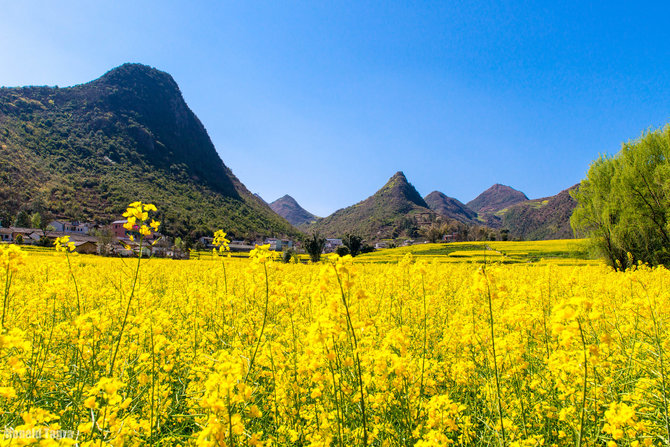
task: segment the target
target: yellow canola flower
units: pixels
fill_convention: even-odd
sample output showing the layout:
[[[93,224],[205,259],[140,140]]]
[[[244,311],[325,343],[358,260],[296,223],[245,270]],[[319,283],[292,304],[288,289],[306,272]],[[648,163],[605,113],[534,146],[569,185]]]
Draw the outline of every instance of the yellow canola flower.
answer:
[[[217,230],[214,234],[213,245],[217,247],[220,253],[230,250],[229,246],[230,240],[226,238],[227,233],[222,230]]]
[[[56,248],[56,251],[65,252],[74,252],[76,248],[74,242],[70,242],[70,236],[66,236],[58,237],[55,241],[54,244]]]
[[[158,231],[158,227],[160,226],[160,222],[153,219],[149,220],[149,212],[157,212],[156,206],[152,204],[144,204],[140,201],[137,201],[130,204],[122,215],[127,220],[123,227],[129,231],[138,231],[142,236],[147,237],[153,233]]]
[[[272,259],[273,254],[270,250],[270,244],[265,244],[260,246],[256,244],[254,249],[252,249],[249,256],[253,263],[260,264],[265,263],[268,259]]]

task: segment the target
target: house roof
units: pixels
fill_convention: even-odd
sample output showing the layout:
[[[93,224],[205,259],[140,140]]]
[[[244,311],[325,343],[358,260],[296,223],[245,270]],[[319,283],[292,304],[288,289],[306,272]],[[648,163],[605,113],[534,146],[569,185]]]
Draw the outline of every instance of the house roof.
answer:
[[[34,232],[40,231],[42,230],[32,228],[16,227],[10,226],[9,228],[13,231],[11,232],[19,233],[23,233],[30,234]]]
[[[65,236],[69,236],[71,242],[97,242],[97,237],[80,234],[75,234],[64,232],[51,231],[46,234],[48,238],[55,238]],[[39,233],[41,236],[41,231]]]
[[[127,220],[119,220],[112,222],[112,224],[123,224],[127,223]]]

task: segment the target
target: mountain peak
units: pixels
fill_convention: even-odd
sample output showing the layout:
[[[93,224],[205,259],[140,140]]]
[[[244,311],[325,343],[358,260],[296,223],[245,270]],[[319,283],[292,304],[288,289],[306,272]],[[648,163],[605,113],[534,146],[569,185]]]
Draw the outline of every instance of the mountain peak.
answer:
[[[92,83],[119,84],[125,86],[140,83],[145,83],[154,82],[170,84],[172,88],[178,90],[177,84],[174,80],[171,75],[167,73],[150,66],[138,63],[125,63],[110,70]]]
[[[269,205],[272,210],[280,216],[284,218],[290,223],[295,226],[309,223],[317,219],[317,217],[300,206],[294,198],[287,194],[269,204]]]
[[[396,200],[406,200],[418,206],[428,208],[427,204],[414,187],[407,179],[402,171],[397,171],[373,197],[378,196],[383,196],[387,195]]]
[[[316,222],[313,228],[323,233],[327,236],[339,237],[347,233],[356,234],[370,240],[374,240],[387,237],[395,237],[401,234],[415,233],[430,220],[430,216],[435,215],[414,187],[407,180],[404,174],[399,171],[390,178],[385,185],[374,194],[363,201],[349,207],[339,210],[327,217]]]
[[[450,197],[439,191],[433,191],[424,198],[425,201],[432,210],[445,217],[457,220],[464,223],[474,223],[477,217],[477,213],[470,209],[457,199]]]
[[[479,213],[486,212],[494,212],[499,211],[517,203],[528,201],[528,197],[522,192],[508,186],[496,183],[467,204],[469,208]]]

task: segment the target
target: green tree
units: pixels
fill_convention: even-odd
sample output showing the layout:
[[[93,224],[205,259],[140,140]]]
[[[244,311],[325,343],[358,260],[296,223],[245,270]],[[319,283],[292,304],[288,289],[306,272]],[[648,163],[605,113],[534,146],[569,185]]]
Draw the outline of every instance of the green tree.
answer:
[[[48,219],[37,211],[30,216],[30,220],[31,228],[41,229],[42,235],[40,238],[39,244],[43,246],[48,246],[52,244],[47,237],[47,233],[50,231],[54,231],[56,229],[48,223]]]
[[[637,140],[623,144],[621,151],[613,157],[602,156],[591,165],[586,178],[582,181],[578,190],[572,193],[578,204],[571,218],[571,225],[577,235],[589,237],[592,245],[616,269],[624,270],[639,261],[655,265],[670,265],[670,126],[646,133]]]
[[[306,252],[308,253],[312,262],[319,262],[321,254],[323,251],[326,243],[326,239],[320,236],[319,232],[314,232],[306,239],[304,244]]]
[[[429,242],[434,243],[441,239],[446,233],[446,226],[434,222],[428,227],[422,230],[423,235],[427,238]]]
[[[14,226],[24,228],[29,228],[31,225],[31,221],[30,216],[26,210],[21,210],[16,217],[14,224]]]
[[[362,238],[356,235],[350,234],[346,234],[342,240],[344,246],[348,249],[348,253],[353,257],[357,256],[360,252],[362,244]]]

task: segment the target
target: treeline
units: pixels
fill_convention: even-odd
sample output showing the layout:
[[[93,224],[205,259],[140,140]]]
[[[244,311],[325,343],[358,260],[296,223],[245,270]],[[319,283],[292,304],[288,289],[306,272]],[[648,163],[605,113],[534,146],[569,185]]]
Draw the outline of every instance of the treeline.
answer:
[[[586,178],[582,181],[579,190],[572,193],[578,204],[571,218],[571,224],[576,234],[589,237],[594,248],[617,270],[625,270],[641,261],[648,264],[670,266],[670,124],[662,129],[646,132],[639,139],[623,144],[621,151],[613,156],[602,155],[591,165]]]

